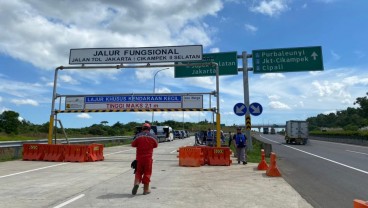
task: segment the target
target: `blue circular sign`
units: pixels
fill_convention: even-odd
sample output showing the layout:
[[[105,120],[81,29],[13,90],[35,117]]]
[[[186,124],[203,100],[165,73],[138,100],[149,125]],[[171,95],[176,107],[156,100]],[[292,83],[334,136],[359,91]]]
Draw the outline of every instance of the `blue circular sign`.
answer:
[[[257,116],[261,114],[263,110],[263,108],[261,104],[255,102],[251,104],[250,103],[249,110],[250,114],[254,116]]]
[[[247,108],[245,104],[241,103],[237,103],[237,105],[236,103],[233,109],[234,113],[239,116],[244,116],[246,114],[247,110]]]

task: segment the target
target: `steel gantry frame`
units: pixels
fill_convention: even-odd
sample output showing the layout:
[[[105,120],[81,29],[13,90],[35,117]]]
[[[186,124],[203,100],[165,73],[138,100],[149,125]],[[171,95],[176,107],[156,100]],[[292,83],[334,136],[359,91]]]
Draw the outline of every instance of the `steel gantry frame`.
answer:
[[[49,144],[52,144],[53,127],[57,125],[57,113],[65,113],[59,109],[59,110],[55,109],[55,103],[57,99],[67,95],[58,95],[56,91],[58,73],[59,70],[70,69],[112,69],[135,68],[155,68],[164,67],[187,66],[198,66],[207,65],[205,66],[211,65],[216,67],[216,91],[209,93],[203,93],[213,95],[216,97],[217,104],[216,108],[211,110],[216,112],[216,138],[217,147],[221,147],[221,141],[220,143],[221,134],[221,130],[220,121],[221,123],[220,114],[220,110],[219,87],[219,68],[218,63],[214,62],[204,62],[202,63],[190,63],[182,64],[184,63],[173,64],[151,65],[152,64],[136,65],[131,65],[127,64],[127,65],[122,64],[116,65],[92,66],[85,66],[83,63],[82,66],[60,66],[55,69],[53,90],[51,111],[49,124],[48,141]],[[181,93],[184,95],[194,94],[196,93]],[[161,111],[159,110],[155,110],[153,109],[149,111]],[[105,111],[108,112],[118,112],[116,111]],[[68,95],[69,96],[78,96],[76,95]],[[138,109],[136,112],[140,112]]]

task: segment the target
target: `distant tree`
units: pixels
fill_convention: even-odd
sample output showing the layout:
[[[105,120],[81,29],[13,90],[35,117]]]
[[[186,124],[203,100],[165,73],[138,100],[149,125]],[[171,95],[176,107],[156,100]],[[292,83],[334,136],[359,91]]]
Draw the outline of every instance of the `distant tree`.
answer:
[[[360,106],[359,110],[365,118],[368,118],[368,96],[367,98],[368,94],[368,91],[366,94],[367,96],[363,97],[358,97],[354,103],[354,105],[357,104]]]
[[[106,125],[110,122],[106,121],[101,121],[100,123],[103,125]]]
[[[18,134],[19,132],[19,128],[21,124],[21,123],[18,118],[19,118],[19,113],[12,111],[5,111],[1,114],[0,115],[0,128],[4,130],[6,132],[4,133],[11,134],[9,133]]]

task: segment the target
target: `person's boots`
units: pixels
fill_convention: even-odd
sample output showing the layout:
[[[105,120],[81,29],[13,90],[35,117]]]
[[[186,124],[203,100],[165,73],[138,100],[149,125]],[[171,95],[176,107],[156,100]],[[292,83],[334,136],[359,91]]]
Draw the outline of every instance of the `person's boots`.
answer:
[[[140,181],[136,179],[135,178],[134,185],[132,191],[132,195],[136,195],[137,192],[139,187]]]
[[[144,190],[143,195],[146,195],[151,193],[150,189],[149,188],[149,184],[144,184]]]

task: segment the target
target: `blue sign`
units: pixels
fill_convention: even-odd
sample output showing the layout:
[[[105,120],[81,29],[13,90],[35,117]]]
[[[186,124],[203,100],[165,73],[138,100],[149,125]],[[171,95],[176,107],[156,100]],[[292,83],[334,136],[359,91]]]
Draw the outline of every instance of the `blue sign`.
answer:
[[[258,103],[254,102],[256,103],[251,103],[249,107],[249,111],[251,115],[256,116],[260,115],[262,113],[263,109],[262,105]]]
[[[237,105],[236,103],[233,109],[234,113],[239,116],[244,116],[246,114],[247,110],[247,108],[245,104],[241,103],[237,103]]]
[[[173,103],[182,101],[182,96],[172,95],[163,96],[161,95],[145,95],[139,96],[141,95],[135,96],[136,95],[130,96],[122,96],[116,95],[118,96],[89,96],[85,97],[85,102],[88,103],[116,103],[133,102],[154,103],[164,103],[168,102]]]

